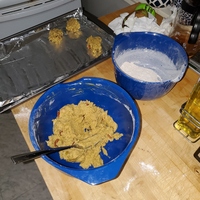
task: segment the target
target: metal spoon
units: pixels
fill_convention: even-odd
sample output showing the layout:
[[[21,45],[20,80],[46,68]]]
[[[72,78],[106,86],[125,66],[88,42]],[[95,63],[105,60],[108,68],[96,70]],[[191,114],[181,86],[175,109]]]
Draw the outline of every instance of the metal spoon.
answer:
[[[11,157],[11,159],[15,165],[16,164],[23,162],[27,162],[35,159],[40,157],[41,155],[45,155],[53,153],[64,150],[71,148],[83,148],[83,147],[76,145],[72,145],[70,146],[66,146],[55,148],[50,149],[46,150],[39,150],[26,153],[15,155]]]

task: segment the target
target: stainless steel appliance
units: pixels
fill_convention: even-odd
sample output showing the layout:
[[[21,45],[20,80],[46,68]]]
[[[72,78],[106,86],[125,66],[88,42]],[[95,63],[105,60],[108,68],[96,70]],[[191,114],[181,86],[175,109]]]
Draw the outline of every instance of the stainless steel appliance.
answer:
[[[24,0],[0,0],[0,40],[14,34],[25,30],[33,27],[48,20],[52,19],[73,10],[78,8],[81,7],[81,1],[79,0],[28,0],[30,1]]]

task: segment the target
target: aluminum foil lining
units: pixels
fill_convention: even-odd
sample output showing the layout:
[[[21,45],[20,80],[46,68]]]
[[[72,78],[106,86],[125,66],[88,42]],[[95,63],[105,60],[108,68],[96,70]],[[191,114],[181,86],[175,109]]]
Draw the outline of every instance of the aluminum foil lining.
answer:
[[[0,113],[28,99],[54,85],[65,80],[78,73],[109,57],[110,57],[114,39],[115,38],[86,17],[83,13],[82,9],[78,7],[78,9],[36,28],[25,33],[18,35],[0,43]],[[86,45],[86,39],[90,36],[100,36],[102,39],[102,54],[97,58],[92,57],[88,52]],[[66,32],[66,22],[70,17],[75,17],[81,23],[81,33],[80,37],[76,38]],[[60,46],[56,46],[49,42],[48,36],[49,34],[49,29],[58,28],[63,30],[64,37]]]

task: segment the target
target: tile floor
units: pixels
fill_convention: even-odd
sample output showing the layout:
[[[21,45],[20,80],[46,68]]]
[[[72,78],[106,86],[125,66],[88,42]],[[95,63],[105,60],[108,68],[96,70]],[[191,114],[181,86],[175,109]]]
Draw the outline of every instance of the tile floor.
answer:
[[[0,115],[0,174],[0,200],[51,200],[52,198],[40,173],[34,161],[26,164],[21,163],[16,165],[12,163],[10,157],[17,154],[29,151],[24,139],[21,133],[11,112],[8,111]]]

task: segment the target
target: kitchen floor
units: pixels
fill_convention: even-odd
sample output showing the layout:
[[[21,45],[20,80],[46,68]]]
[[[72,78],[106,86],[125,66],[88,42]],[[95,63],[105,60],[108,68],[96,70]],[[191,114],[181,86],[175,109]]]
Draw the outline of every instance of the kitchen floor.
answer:
[[[0,200],[51,200],[52,198],[40,173],[34,161],[27,164],[22,163],[17,165],[13,164],[10,158],[11,156],[29,151],[24,139],[16,122],[10,110],[6,112],[1,114],[0,115]],[[116,4],[116,0],[106,0],[109,4],[97,1],[96,7],[93,3],[93,10],[96,10],[96,15],[94,11],[93,13],[98,17],[114,11],[129,5],[122,0],[118,0]],[[83,0],[82,5],[88,8],[88,1],[86,2]],[[90,12],[91,6],[89,6],[89,9],[85,9]],[[94,2],[94,0],[89,1]]]
[[[52,198],[38,169],[34,161],[26,164],[21,163],[17,165],[13,164],[10,158],[11,156],[29,151],[24,139],[16,122],[11,112],[8,111],[0,115],[0,129],[1,127],[0,134],[0,200],[41,200],[45,199],[51,200]]]

